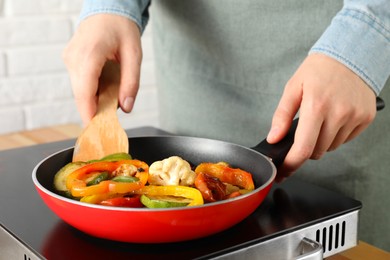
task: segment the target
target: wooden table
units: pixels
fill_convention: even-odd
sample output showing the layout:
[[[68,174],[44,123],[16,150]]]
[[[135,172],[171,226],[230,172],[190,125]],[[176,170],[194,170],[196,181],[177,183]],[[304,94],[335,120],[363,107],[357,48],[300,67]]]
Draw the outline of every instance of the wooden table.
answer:
[[[59,141],[75,138],[81,133],[82,129],[79,125],[73,124],[68,124],[66,125],[62,125],[49,127],[28,131],[13,133],[4,135],[0,135],[0,150],[3,150],[28,146],[38,144]],[[329,260],[369,260],[373,259],[378,260],[390,260],[390,253],[375,247],[362,241],[359,241],[358,245],[355,247],[333,256],[326,258]]]
[[[3,135],[0,135],[0,150],[3,150],[28,146],[32,145],[52,142],[65,140],[78,137],[77,136],[81,133],[82,129],[79,125],[73,124],[69,124],[65,125],[61,125],[48,127],[34,130],[19,132],[12,133]]]

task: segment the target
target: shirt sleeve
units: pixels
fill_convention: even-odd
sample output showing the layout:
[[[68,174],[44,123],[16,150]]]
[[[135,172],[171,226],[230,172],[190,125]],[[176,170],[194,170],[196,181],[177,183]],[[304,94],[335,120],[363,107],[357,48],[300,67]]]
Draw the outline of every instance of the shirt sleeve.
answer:
[[[149,19],[149,15],[148,8],[150,4],[150,0],[84,0],[79,20],[83,20],[92,15],[104,13],[117,14],[128,18],[135,22],[139,27],[141,32],[143,32],[146,26]]]
[[[342,10],[333,18],[332,22],[320,38],[311,49],[309,53],[323,53],[337,60],[345,65],[362,78],[374,91],[378,95],[384,86],[390,74],[390,0],[345,0]]]

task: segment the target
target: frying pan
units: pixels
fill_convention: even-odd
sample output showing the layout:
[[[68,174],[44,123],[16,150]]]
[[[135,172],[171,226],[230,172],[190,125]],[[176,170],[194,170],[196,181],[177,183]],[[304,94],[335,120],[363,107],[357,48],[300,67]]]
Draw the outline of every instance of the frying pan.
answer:
[[[150,164],[155,161],[164,159],[174,155],[180,156],[194,165],[204,162],[214,162],[223,161],[252,173],[256,189],[251,192],[232,199],[211,203],[200,206],[163,209],[133,208],[125,208],[111,207],[82,203],[56,194],[53,185],[54,175],[59,169],[72,160],[73,147],[58,152],[44,159],[34,168],[32,176],[34,184],[39,194],[48,207],[63,220],[72,226],[90,235],[101,238],[124,242],[139,243],[161,243],[185,241],[205,237],[227,229],[238,223],[254,212],[268,194],[276,176],[277,168],[283,161],[293,142],[298,119],[296,119],[286,137],[280,142],[274,145],[268,144],[265,140],[253,148],[216,140],[201,138],[181,136],[157,136],[129,138],[130,148],[130,153],[134,158],[142,160]]]

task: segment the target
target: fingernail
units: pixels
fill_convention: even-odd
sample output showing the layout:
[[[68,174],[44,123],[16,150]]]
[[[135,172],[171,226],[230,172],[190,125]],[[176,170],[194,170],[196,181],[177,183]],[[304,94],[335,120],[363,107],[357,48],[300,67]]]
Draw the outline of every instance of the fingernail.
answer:
[[[123,110],[128,113],[131,112],[132,109],[134,104],[134,98],[132,97],[127,97],[124,99],[123,106]]]
[[[270,142],[271,142],[275,139],[279,132],[279,128],[277,127],[272,127],[270,131],[267,136],[267,140]]]

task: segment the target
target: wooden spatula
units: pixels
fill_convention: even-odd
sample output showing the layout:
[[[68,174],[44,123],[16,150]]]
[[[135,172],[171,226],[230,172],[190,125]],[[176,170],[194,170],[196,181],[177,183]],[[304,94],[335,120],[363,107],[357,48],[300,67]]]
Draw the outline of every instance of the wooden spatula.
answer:
[[[117,114],[118,102],[118,96],[120,77],[120,70],[119,65],[113,62],[107,62],[104,67],[99,82],[99,89],[97,113],[96,114],[78,138],[75,145],[73,156],[73,162],[78,161],[86,161],[98,159],[110,154],[122,152],[128,153],[128,139],[127,135],[119,122]]]

